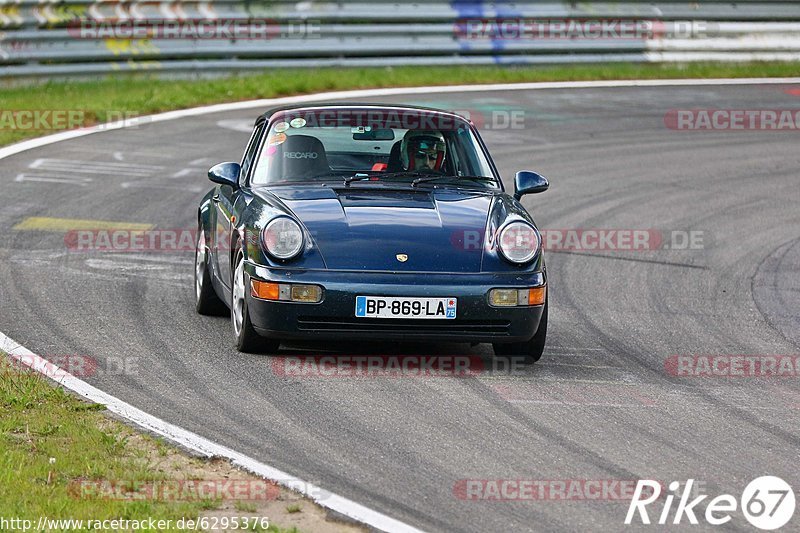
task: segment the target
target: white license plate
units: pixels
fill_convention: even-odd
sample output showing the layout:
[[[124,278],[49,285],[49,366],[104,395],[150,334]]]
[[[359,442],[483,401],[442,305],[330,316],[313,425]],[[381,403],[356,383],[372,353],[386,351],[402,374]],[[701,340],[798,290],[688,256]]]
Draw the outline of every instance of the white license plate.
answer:
[[[355,316],[369,318],[401,318],[424,319],[456,319],[457,298],[434,298],[400,297],[357,296]]]

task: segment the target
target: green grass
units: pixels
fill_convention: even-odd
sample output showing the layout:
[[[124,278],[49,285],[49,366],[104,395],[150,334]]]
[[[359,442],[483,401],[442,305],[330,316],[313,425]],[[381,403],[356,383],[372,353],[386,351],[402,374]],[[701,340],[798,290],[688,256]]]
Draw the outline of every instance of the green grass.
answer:
[[[286,512],[290,514],[298,513],[302,511],[302,506],[299,504],[291,504],[286,507]]]
[[[252,503],[238,500],[233,504],[236,510],[248,513],[255,513],[257,510],[257,506]]]
[[[0,517],[32,520],[35,528],[40,515],[55,519],[76,519],[93,520],[134,519],[177,520],[183,517],[195,519],[205,510],[218,508],[218,501],[181,501],[117,500],[82,496],[75,484],[77,480],[141,483],[177,478],[165,472],[159,473],[158,459],[165,444],[145,437],[145,444],[130,444],[134,431],[98,412],[103,408],[85,402],[52,385],[37,374],[10,365],[7,357],[0,351]],[[269,531],[275,533],[293,531],[270,525]]]
[[[136,451],[128,449],[126,437],[112,434],[100,429],[101,420],[106,420],[102,414],[86,408],[88,404],[51,385],[37,375],[10,367],[4,354],[0,354],[0,501],[0,516],[36,519],[40,516],[59,518],[92,519],[137,518],[175,519],[198,516],[202,502],[168,502],[122,501],[77,497],[74,493],[74,481],[80,479],[147,481],[158,479],[158,475]]]
[[[275,69],[260,74],[205,80],[163,80],[147,78],[120,77],[84,82],[56,82],[30,87],[0,88],[0,111],[40,109],[83,111],[86,124],[99,123],[122,117],[197,106],[206,104],[346,89],[432,85],[589,80],[631,79],[744,77],[774,77],[795,76],[800,70],[799,63],[757,63],[741,64],[693,63],[684,65],[631,64],[531,67],[408,67],[386,68]],[[15,129],[0,123],[0,146],[51,132]]]

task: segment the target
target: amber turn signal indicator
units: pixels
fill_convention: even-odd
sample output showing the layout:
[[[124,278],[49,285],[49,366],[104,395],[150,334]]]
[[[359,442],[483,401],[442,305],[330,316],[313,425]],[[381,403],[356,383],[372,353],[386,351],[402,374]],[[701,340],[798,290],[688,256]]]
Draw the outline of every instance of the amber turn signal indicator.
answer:
[[[251,280],[251,295],[257,298],[269,300],[278,300],[280,295],[280,284],[264,282],[256,280]]]
[[[546,286],[539,287],[531,288],[529,290],[528,305],[541,305],[545,303],[546,299]]]

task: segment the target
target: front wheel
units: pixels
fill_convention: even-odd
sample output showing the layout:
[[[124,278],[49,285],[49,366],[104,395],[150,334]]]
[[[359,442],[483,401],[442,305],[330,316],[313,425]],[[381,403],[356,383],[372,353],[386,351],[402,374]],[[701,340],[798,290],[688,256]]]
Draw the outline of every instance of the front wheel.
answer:
[[[237,349],[242,352],[249,353],[273,352],[278,350],[279,341],[262,337],[254,329],[250,319],[246,293],[248,282],[247,275],[244,271],[244,262],[243,253],[239,251],[236,257],[235,268],[233,276],[232,291],[231,314],[234,333],[236,340]]]
[[[217,295],[212,285],[211,277],[208,266],[208,255],[206,250],[205,235],[202,225],[198,230],[198,240],[196,248],[195,267],[194,273],[196,304],[196,311],[202,315],[218,316],[226,314],[228,310],[223,302]]]
[[[548,302],[546,301],[544,307],[536,334],[528,341],[519,343],[493,343],[495,355],[512,361],[521,361],[525,364],[532,364],[538,361],[542,357],[546,341],[548,318]]]

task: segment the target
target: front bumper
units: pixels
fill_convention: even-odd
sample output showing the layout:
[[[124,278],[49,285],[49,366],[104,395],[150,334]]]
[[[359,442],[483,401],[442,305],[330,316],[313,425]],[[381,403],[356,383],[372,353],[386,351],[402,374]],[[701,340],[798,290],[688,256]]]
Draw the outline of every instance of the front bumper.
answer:
[[[324,290],[323,299],[318,304],[261,300],[247,294],[251,323],[261,336],[285,340],[308,339],[353,339],[473,342],[519,342],[529,340],[536,333],[544,306],[492,308],[488,302],[488,291],[494,288],[525,288],[546,284],[545,272],[459,274],[445,273],[403,273],[278,269],[246,262],[245,270],[250,278],[273,283],[300,283],[321,285]],[[457,319],[380,319],[355,317],[355,303],[357,295],[436,297],[454,297],[458,299]]]

